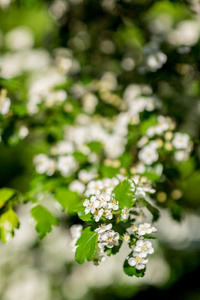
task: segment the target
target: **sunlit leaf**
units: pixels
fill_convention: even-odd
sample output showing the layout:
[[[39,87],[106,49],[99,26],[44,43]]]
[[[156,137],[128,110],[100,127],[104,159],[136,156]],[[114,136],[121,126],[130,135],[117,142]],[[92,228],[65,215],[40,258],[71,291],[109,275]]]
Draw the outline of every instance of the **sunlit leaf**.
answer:
[[[76,250],[75,257],[75,259],[78,263],[83,264],[85,261],[86,258],[88,261],[92,260],[92,259],[94,255],[97,243],[97,240],[98,236],[96,232],[92,231],[91,232],[91,227],[86,227],[82,232],[81,236],[78,240],[76,244],[78,246]]]
[[[45,208],[43,206],[37,205],[31,211],[32,215],[36,222],[36,229],[40,236],[40,238],[43,238],[47,233],[51,232],[52,228],[52,225],[56,226],[59,222],[57,218],[53,215]]]

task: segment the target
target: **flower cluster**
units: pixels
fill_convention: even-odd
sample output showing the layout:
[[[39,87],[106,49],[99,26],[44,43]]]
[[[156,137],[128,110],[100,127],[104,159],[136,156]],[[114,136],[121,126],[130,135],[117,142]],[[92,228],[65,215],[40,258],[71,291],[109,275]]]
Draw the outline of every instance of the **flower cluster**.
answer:
[[[98,265],[100,263],[105,260],[105,252],[104,254],[105,247],[110,248],[112,248],[119,245],[119,233],[112,230],[112,225],[110,222],[108,225],[105,224],[101,224],[96,230],[95,228],[95,232],[97,232],[98,236],[98,253],[96,253],[95,257],[93,260],[94,264]]]
[[[119,208],[118,203],[112,195],[108,194],[102,194],[98,196],[92,196],[89,201],[88,199],[84,201],[83,205],[87,208],[85,208],[85,213],[87,214],[90,212],[93,216],[96,222],[99,222],[100,218],[103,217],[110,220],[113,218],[113,212],[118,210]]]
[[[156,124],[151,126],[147,129],[146,134],[139,140],[137,145],[140,149],[138,155],[139,160],[144,164],[149,166],[158,161],[160,153],[167,153],[171,152],[174,153],[174,158],[178,161],[183,161],[187,160],[192,149],[192,143],[190,138],[188,134],[179,132],[174,132],[175,124],[169,117],[159,116],[158,115]]]
[[[131,266],[135,266],[137,270],[141,270],[145,268],[147,263],[148,263],[147,255],[153,253],[154,251],[153,246],[152,248],[152,243],[145,238],[145,235],[151,235],[151,234],[156,232],[157,230],[152,224],[146,223],[144,223],[137,226],[133,225],[131,228],[131,232],[135,233],[134,234],[134,236],[137,240],[136,242],[132,247],[133,251],[128,257],[128,264]],[[126,235],[123,239],[128,241],[130,240],[127,240],[127,236]]]
[[[136,269],[140,270],[145,268],[147,263],[148,263],[147,255],[150,254],[151,254],[155,251],[154,250],[150,241],[142,240],[138,240],[134,248],[134,251],[131,258],[130,256],[128,259],[128,262],[130,266],[135,266],[136,268]]]
[[[115,249],[120,248],[123,241],[128,242],[129,246],[133,251],[128,258],[128,264],[133,267],[139,270],[145,269],[145,267],[148,261],[147,255],[154,252],[151,242],[147,241],[146,237],[152,237],[150,236],[158,230],[150,223],[141,223],[141,218],[144,219],[143,202],[149,193],[154,193],[155,191],[144,177],[135,176],[130,179],[126,179],[123,175],[118,175],[118,177],[108,178],[100,180],[93,180],[89,182],[84,193],[90,198],[83,201],[85,215],[91,214],[91,222],[94,222],[95,227],[94,232],[97,233],[97,246],[92,259],[95,265],[98,265],[105,260],[106,253],[115,253]],[[119,197],[116,187],[123,183],[127,185],[128,190],[124,192],[123,198],[129,197],[132,192],[132,204],[129,203],[129,208],[120,205],[120,201],[115,200]],[[121,223],[120,227],[116,224]]]

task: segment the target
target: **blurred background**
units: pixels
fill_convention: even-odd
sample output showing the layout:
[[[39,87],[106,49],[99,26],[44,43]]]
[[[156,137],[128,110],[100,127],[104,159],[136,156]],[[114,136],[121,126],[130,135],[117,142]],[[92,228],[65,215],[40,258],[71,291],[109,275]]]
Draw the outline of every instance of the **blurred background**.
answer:
[[[64,225],[54,229],[44,240],[40,241],[29,216],[29,204],[18,207],[17,211],[21,221],[20,231],[16,230],[16,236],[6,245],[0,244],[0,300],[17,300],[22,298],[26,300],[37,300],[122,299],[142,299],[151,298],[200,300],[200,286],[198,280],[200,268],[200,174],[199,166],[200,154],[199,140],[200,132],[200,2],[196,0],[181,1],[123,0],[56,0],[52,1],[30,0],[0,0],[0,85],[6,87],[14,97],[18,97],[23,100],[19,107],[19,114],[23,117],[23,106],[34,80],[43,78],[52,71],[54,59],[64,73],[56,80],[61,83],[66,72],[77,82],[76,93],[81,92],[81,87],[92,78],[100,78],[108,71],[112,76],[111,82],[115,85],[117,79],[119,86],[126,86],[132,83],[150,85],[162,103],[161,113],[170,116],[176,121],[178,130],[186,132],[191,135],[194,144],[191,159],[179,167],[180,176],[176,178],[173,168],[168,168],[168,176],[172,178],[172,183],[159,184],[156,199],[162,218],[156,223],[158,240],[154,242],[155,252],[150,261],[144,278],[128,278],[122,271],[122,261],[126,254],[126,247],[114,257],[109,257],[99,268],[89,263],[78,265],[74,260],[74,254],[69,246],[70,236]],[[7,186],[26,192],[34,172],[32,161],[33,155],[46,149],[46,145],[30,134],[28,143],[24,141],[26,130],[21,129],[21,138],[12,134],[8,143],[0,144],[0,187]],[[30,114],[34,114],[34,106],[31,102],[28,108]],[[107,104],[107,112],[111,113],[116,109]],[[59,54],[65,49],[64,55]],[[45,197],[49,200],[48,192]],[[99,113],[103,113],[100,106]],[[52,128],[47,129],[51,133]]]

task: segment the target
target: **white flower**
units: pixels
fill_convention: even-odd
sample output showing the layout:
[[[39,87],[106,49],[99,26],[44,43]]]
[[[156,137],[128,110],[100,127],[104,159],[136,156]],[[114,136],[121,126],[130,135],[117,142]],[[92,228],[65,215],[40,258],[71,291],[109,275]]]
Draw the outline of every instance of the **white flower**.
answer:
[[[140,148],[144,146],[149,140],[147,136],[142,136],[142,138],[137,142],[137,146]]]
[[[71,226],[70,230],[71,240],[69,243],[69,244],[72,248],[72,251],[75,252],[77,247],[76,245],[75,245],[78,239],[80,238],[82,229],[83,229],[82,225],[78,224],[76,225]]]
[[[117,201],[112,197],[111,196],[109,203],[108,202],[108,207],[109,209],[118,210],[119,209],[119,205],[118,201]]]
[[[115,186],[119,184],[119,180],[118,179],[114,177],[115,178],[107,178],[103,179],[103,186],[104,184],[103,192],[106,193],[112,193],[112,192],[115,187]]]
[[[101,191],[104,187],[103,182],[100,180],[95,180],[97,181],[92,181],[88,183],[87,188],[85,194],[87,197],[91,195],[98,195],[102,192]]]
[[[22,125],[19,129],[19,135],[20,139],[24,139],[29,133],[29,130],[26,126]]]
[[[49,159],[49,165],[46,171],[46,174],[49,176],[53,175],[56,169],[56,163],[53,159]]]
[[[100,247],[100,245],[99,243],[95,253],[93,257],[93,261],[94,265],[98,265],[102,262],[104,262],[106,258],[104,253],[103,248]]]
[[[158,124],[155,125],[148,128],[146,133],[149,137],[153,137],[155,135],[162,135],[163,133],[164,132],[170,129],[170,128],[173,124],[171,119],[169,117],[165,117],[161,115],[157,117]]]
[[[107,209],[109,205],[109,201],[113,199],[111,195],[109,194],[101,194],[96,198],[96,202],[97,200],[99,204],[98,207],[98,208],[102,208]]]
[[[83,193],[85,189],[85,185],[80,181],[78,180],[74,180],[74,182],[73,180],[69,186],[69,189],[72,191],[74,191],[78,193],[78,194],[82,194]]]
[[[83,169],[84,170],[80,170],[80,172],[78,174],[78,178],[84,183],[86,183],[93,179],[95,176],[96,172],[92,172],[91,170],[91,172]]]
[[[100,238],[100,234],[105,233],[107,231],[111,230],[112,226],[112,225],[110,222],[108,225],[104,224],[102,224],[97,228],[93,231],[97,232],[99,235]]]
[[[96,196],[92,196],[89,201],[87,198],[83,203],[83,206],[87,207],[85,208],[85,212],[87,215],[90,211],[93,215],[95,213],[97,208],[99,208],[99,201],[98,201]]]
[[[141,235],[150,234],[156,232],[157,230],[155,227],[148,223],[143,223],[145,224],[140,224],[138,227],[138,235],[143,236]]]
[[[130,190],[133,192],[137,191],[136,190],[136,185],[133,179],[128,179],[128,180],[130,184]]]
[[[4,115],[7,114],[10,108],[11,103],[10,99],[6,97],[6,98],[0,96],[0,114]]]
[[[104,210],[102,216],[110,220],[111,219],[113,218],[113,215],[111,211],[109,210]]]
[[[149,241],[138,240],[136,243],[136,245],[134,249],[135,252],[139,252],[140,253],[142,257],[146,257],[148,255],[146,254],[151,254],[155,251],[154,250],[152,246],[152,243]]]
[[[100,222],[99,221],[102,216],[104,212],[104,210],[102,209],[95,209],[95,211],[93,213],[94,218],[96,222]]]
[[[129,215],[129,211],[125,206],[123,210],[122,208],[121,217],[123,220],[128,220],[130,213]]]
[[[142,148],[139,152],[138,156],[140,160],[144,163],[148,165],[150,165],[154,162],[158,160],[158,153],[155,148],[150,145],[145,146],[143,149]]]
[[[33,34],[29,27],[21,26],[20,26],[13,29],[6,34],[5,41],[6,45],[10,50],[19,51],[23,50],[27,48],[31,48],[34,44],[34,41]]]
[[[147,61],[146,62],[151,71],[156,71],[156,70],[161,68],[163,64],[167,61],[167,56],[162,52],[160,51],[154,54],[152,54],[147,57]]]
[[[135,195],[138,201],[140,199],[145,199],[146,195],[144,188],[140,187],[137,187],[137,189],[135,193]]]
[[[131,266],[135,266],[136,268],[136,269],[140,270],[145,268],[146,264],[148,263],[148,259],[144,259],[141,254],[142,253],[139,253],[135,252],[134,254],[133,252],[133,257],[129,258],[128,261],[129,265]]]
[[[70,155],[66,156],[60,156],[58,160],[57,167],[57,168],[61,173],[62,175],[67,177],[71,175],[77,170],[78,166],[78,165],[74,157]]]
[[[71,142],[65,141],[61,141],[59,142],[58,142],[56,146],[57,150],[57,154],[60,155],[71,154],[74,150],[73,144]]]
[[[91,93],[88,93],[84,95],[83,100],[83,109],[86,113],[90,114],[94,113],[96,106],[98,103],[98,99],[95,95]]]
[[[74,238],[78,239],[81,235],[81,230],[82,232],[83,226],[80,224],[75,225],[71,226],[70,231],[71,236],[74,240]]]
[[[36,155],[33,160],[36,168],[37,173],[42,174],[46,173],[50,165],[50,160],[48,156],[44,154],[38,154],[40,155]]]
[[[189,153],[187,151],[183,150],[178,150],[180,151],[176,151],[174,155],[175,159],[179,162],[183,162],[187,160],[189,157]]]
[[[101,243],[104,247],[105,246],[109,248],[113,248],[111,247],[116,246],[119,244],[119,233],[112,230],[111,230],[109,231],[108,231],[101,235]]]
[[[172,141],[173,146],[177,149],[186,149],[188,148],[190,139],[189,140],[189,135],[184,133],[182,133],[178,132],[174,134],[174,137]]]

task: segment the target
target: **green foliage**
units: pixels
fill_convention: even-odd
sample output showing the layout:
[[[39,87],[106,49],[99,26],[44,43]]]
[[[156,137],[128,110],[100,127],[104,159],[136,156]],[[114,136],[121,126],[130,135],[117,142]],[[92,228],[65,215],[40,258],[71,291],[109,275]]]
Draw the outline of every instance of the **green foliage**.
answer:
[[[10,208],[7,211],[0,216],[0,238],[4,244],[10,240],[10,238],[14,236],[14,229],[19,227],[19,220],[15,212]]]
[[[101,153],[102,148],[103,148],[101,143],[99,142],[91,142],[88,144],[88,148],[89,147],[91,151],[99,153],[100,151]]]
[[[148,128],[151,126],[155,125],[157,122],[157,118],[154,116],[152,116],[142,122],[140,129],[141,133],[141,134],[145,135]]]
[[[56,226],[59,223],[57,218],[48,211],[47,209],[40,205],[36,205],[31,211],[32,215],[36,222],[36,229],[41,239],[45,237],[47,233],[51,232],[52,228],[52,225]]]
[[[4,188],[0,189],[0,210],[4,205],[4,204],[8,202],[11,197],[13,197],[13,196],[16,192],[16,191],[10,188]]]
[[[111,166],[102,165],[101,167],[101,171],[100,169],[102,177],[112,178],[113,177],[117,175],[118,173],[118,169],[115,168]]]
[[[135,183],[132,181],[127,179],[121,182],[114,188],[113,193],[115,194],[115,198],[119,203],[119,208],[123,209],[124,207],[131,208],[135,203],[135,199],[134,197],[135,189],[131,186]]]
[[[76,213],[77,209],[77,207],[80,203],[80,196],[75,192],[69,190],[65,188],[57,188],[56,190],[55,197],[58,202],[59,202],[62,207],[68,214],[72,215]]]
[[[96,232],[92,231],[91,232],[91,227],[86,227],[82,232],[81,236],[78,240],[76,244],[77,247],[75,255],[75,259],[78,263],[83,264],[85,261],[86,258],[89,261],[91,261],[95,253],[96,246],[97,244],[97,240],[98,236]]]

